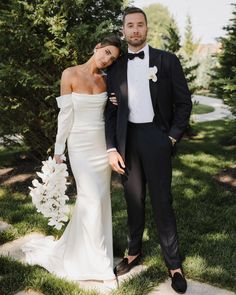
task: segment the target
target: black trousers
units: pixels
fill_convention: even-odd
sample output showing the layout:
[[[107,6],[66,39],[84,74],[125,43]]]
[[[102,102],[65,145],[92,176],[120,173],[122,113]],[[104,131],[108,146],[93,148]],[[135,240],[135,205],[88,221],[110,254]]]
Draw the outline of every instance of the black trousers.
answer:
[[[122,178],[127,206],[128,220],[128,255],[136,255],[141,253],[142,243],[142,238],[145,225],[145,208],[146,184],[147,184],[153,210],[161,247],[164,257],[166,265],[169,269],[175,269],[181,266],[175,216],[172,207],[171,187],[172,171],[171,155],[172,149],[172,145],[168,135],[164,132],[154,123],[143,123],[139,124],[129,123],[127,132],[126,155],[126,175]]]

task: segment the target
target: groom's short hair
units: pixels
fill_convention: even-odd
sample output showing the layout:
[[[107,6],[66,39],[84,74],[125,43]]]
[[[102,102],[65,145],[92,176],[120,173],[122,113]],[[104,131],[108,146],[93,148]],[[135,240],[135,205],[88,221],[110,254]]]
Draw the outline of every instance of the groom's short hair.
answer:
[[[132,6],[130,7],[126,7],[123,12],[123,23],[124,25],[126,15],[135,13],[139,13],[143,14],[143,15],[145,19],[146,25],[147,23],[147,17],[144,11],[141,9],[137,7]]]

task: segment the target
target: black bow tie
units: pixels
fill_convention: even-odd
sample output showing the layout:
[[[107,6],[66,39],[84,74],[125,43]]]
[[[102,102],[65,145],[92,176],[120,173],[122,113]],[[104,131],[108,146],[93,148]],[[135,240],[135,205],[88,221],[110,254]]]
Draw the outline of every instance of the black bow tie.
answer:
[[[133,59],[136,57],[139,57],[140,59],[144,59],[144,51],[142,51],[138,53],[128,53],[128,59],[132,60]]]

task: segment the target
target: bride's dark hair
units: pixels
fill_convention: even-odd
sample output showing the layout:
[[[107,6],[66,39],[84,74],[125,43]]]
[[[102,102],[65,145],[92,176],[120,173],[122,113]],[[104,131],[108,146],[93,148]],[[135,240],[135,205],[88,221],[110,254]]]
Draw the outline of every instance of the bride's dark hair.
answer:
[[[100,43],[101,45],[101,47],[110,46],[108,45],[117,47],[120,51],[121,53],[121,41],[120,37],[114,34],[110,35],[109,35],[103,38]]]

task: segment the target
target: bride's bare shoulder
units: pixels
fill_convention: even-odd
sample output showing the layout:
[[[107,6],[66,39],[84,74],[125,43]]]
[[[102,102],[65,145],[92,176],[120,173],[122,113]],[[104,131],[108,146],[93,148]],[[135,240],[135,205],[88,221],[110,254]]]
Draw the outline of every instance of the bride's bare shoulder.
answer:
[[[69,67],[65,69],[62,73],[62,78],[63,76],[67,77],[69,76],[70,78],[74,76],[79,74],[81,72],[80,65],[76,65],[78,66]]]
[[[78,67],[80,66],[72,66],[67,68],[62,72],[61,81],[61,95],[67,94],[72,92],[73,90],[73,85],[77,79],[76,78],[78,74]]]
[[[62,79],[70,79],[77,75],[78,75],[78,74],[80,71],[80,66],[78,65],[76,66],[74,66],[66,68],[62,73]]]

